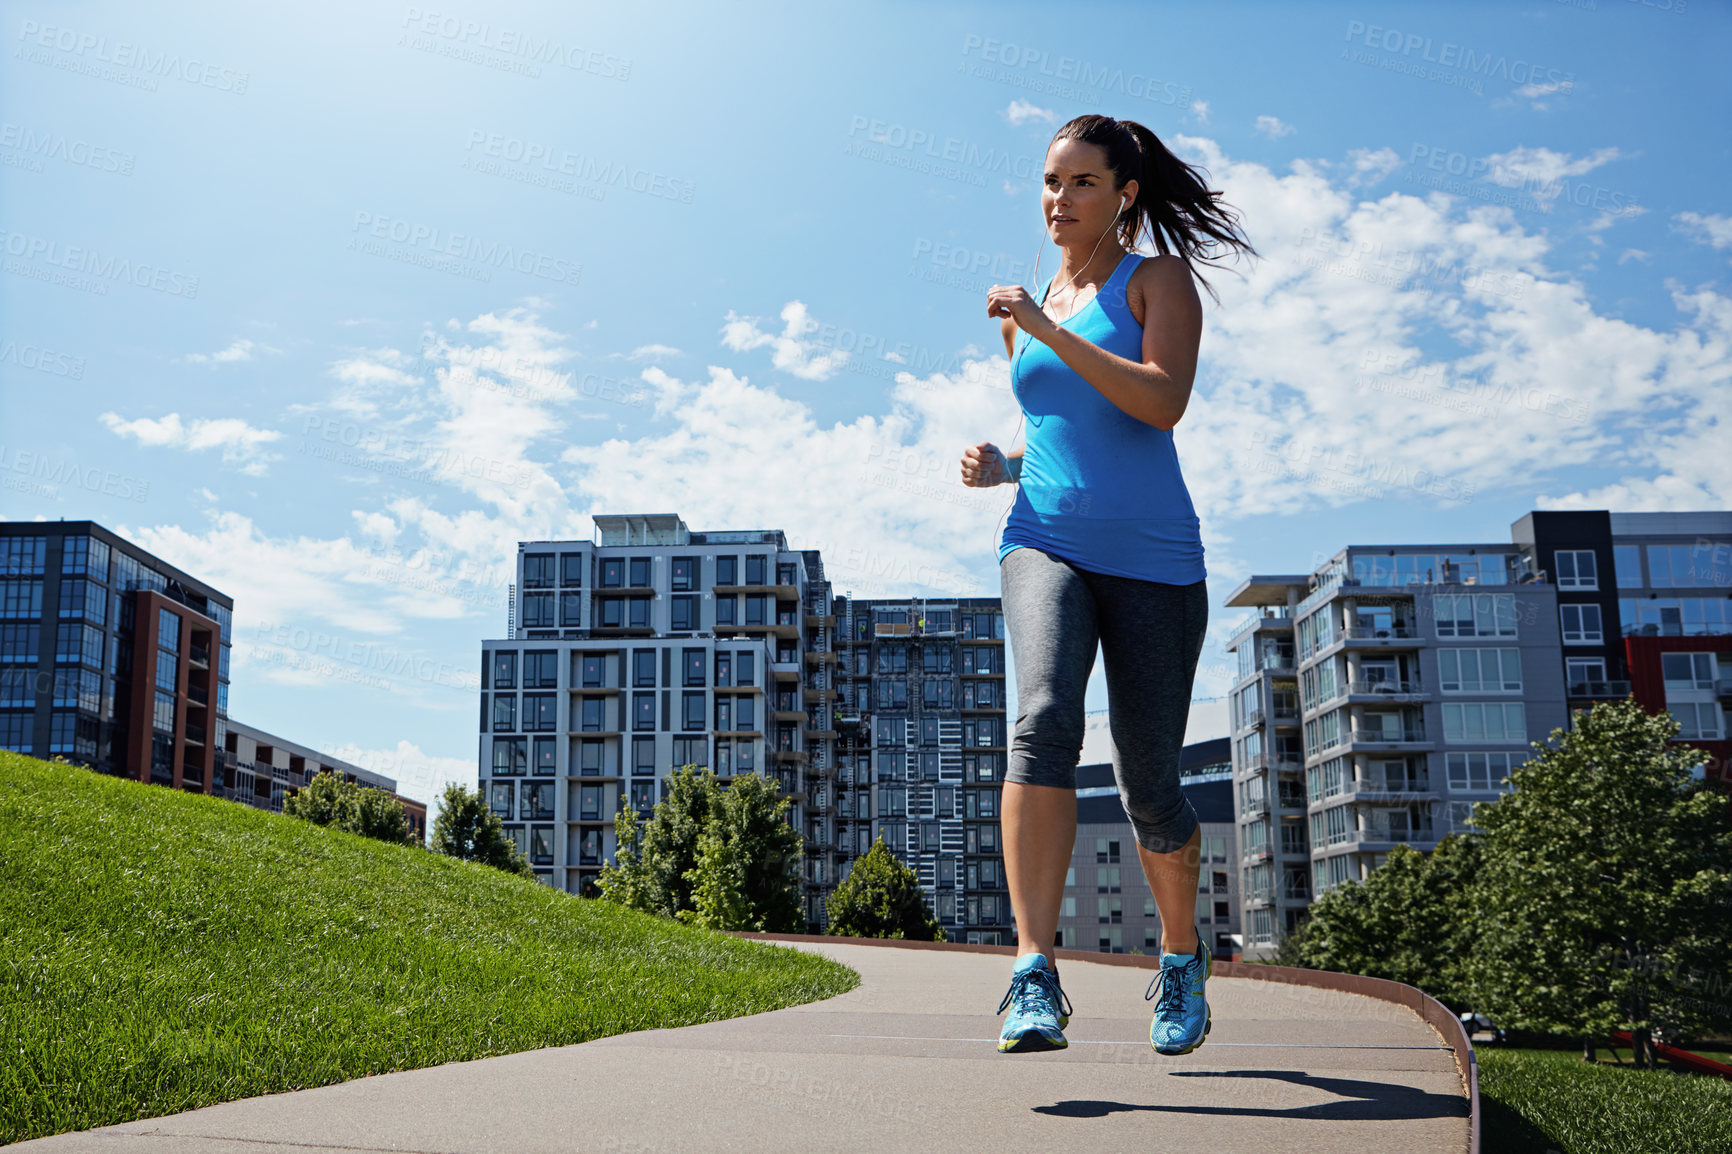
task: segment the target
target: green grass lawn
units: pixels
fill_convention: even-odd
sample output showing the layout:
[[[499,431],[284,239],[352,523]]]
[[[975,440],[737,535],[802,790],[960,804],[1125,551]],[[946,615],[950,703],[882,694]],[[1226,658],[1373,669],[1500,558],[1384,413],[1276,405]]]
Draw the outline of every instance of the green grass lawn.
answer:
[[[855,971],[809,953],[681,926],[414,847],[392,846],[224,801],[0,752],[0,1143],[176,1112],[234,1099],[326,1084],[374,1074],[579,1042],[628,1031],[721,1019],[829,998],[859,984]]]
[[[1732,1083],[1723,1079],[1675,1073],[1668,1070],[1637,1070],[1604,1062],[1591,1065],[1579,1061],[1580,1050],[1501,1049],[1490,1045],[1476,1047],[1480,1073],[1484,1154],[1601,1154],[1627,1154],[1732,1151]]]

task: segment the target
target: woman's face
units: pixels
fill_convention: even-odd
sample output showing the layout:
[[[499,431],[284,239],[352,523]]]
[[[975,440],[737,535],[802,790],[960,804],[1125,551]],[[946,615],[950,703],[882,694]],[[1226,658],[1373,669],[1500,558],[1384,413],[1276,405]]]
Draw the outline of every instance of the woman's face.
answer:
[[[1122,189],[1115,189],[1105,150],[1102,146],[1067,138],[1056,142],[1049,148],[1046,158],[1042,208],[1050,239],[1057,245],[1093,247],[1118,219],[1127,194],[1134,203],[1137,182],[1129,180]]]

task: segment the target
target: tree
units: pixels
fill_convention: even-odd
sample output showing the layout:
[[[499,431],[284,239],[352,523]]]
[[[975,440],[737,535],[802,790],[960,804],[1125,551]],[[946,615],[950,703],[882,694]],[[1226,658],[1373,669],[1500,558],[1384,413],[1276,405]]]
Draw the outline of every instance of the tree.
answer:
[[[1361,881],[1348,881],[1323,894],[1310,904],[1305,922],[1282,942],[1283,963],[1390,979],[1418,987],[1457,1011],[1470,1007],[1461,964],[1473,951],[1478,931],[1474,891],[1482,859],[1479,841],[1471,835],[1451,834],[1429,856],[1402,845],[1392,850],[1384,863]]]
[[[431,847],[437,852],[464,860],[478,862],[512,873],[533,878],[533,871],[526,857],[506,834],[500,817],[487,806],[479,789],[472,793],[459,783],[449,783],[442,796],[440,812],[433,829]]]
[[[802,841],[786,819],[790,803],[775,782],[751,773],[734,778],[725,789],[713,771],[688,765],[668,776],[668,796],[656,804],[648,821],[641,824],[624,799],[615,818],[616,848],[613,862],[603,866],[598,882],[603,897],[635,909],[719,929],[749,929],[782,932],[799,929],[803,922],[799,893]]]
[[[847,877],[836,888],[826,903],[829,921],[827,932],[832,935],[916,940],[947,941],[946,933],[932,914],[914,872],[893,854],[880,836],[866,854],[857,859]]]
[[[284,803],[284,813],[323,826],[333,826],[361,836],[396,844],[415,844],[401,802],[385,791],[348,781],[333,772],[319,772],[310,782],[287,797]]]
[[[1620,1027],[1632,1032],[1638,1065],[1648,1064],[1653,1030],[1685,1036],[1728,1024],[1732,1012],[1724,996],[1702,996],[1732,950],[1732,830],[1726,822],[1727,799],[1713,786],[1692,779],[1703,752],[1670,745],[1680,726],[1667,715],[1651,716],[1631,699],[1575,713],[1573,731],[1556,730],[1531,760],[1511,772],[1512,791],[1496,802],[1476,805],[1473,818],[1483,830],[1484,856],[1477,893],[1482,936],[1466,967],[1478,1006],[1505,1026],[1595,1040]]]
[[[751,906],[745,892],[746,864],[739,847],[725,839],[713,822],[701,837],[698,862],[685,876],[692,886],[693,908],[677,911],[679,919],[708,929],[723,930],[749,930],[761,928],[753,924]]]

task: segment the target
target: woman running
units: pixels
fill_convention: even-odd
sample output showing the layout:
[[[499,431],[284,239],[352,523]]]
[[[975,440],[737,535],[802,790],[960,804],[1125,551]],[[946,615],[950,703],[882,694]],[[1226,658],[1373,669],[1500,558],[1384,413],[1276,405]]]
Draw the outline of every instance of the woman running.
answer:
[[[1022,286],[992,286],[987,314],[1000,318],[1015,392],[1028,426],[1024,449],[1006,454],[987,441],[964,450],[962,479],[967,486],[1019,485],[999,546],[1003,604],[1016,672],[1019,706],[1001,807],[1005,862],[1018,939],[999,1051],[1020,1053],[1063,1048],[1071,1008],[1059,983],[1052,950],[1076,829],[1075,771],[1084,737],[1084,694],[1099,645],[1104,655],[1117,786],[1161,920],[1161,966],[1144,997],[1157,999],[1149,1039],[1159,1054],[1185,1054],[1199,1047],[1210,1026],[1204,989],[1212,958],[1195,925],[1200,836],[1197,815],[1179,787],[1179,759],[1208,610],[1200,526],[1179,468],[1171,431],[1187,408],[1196,366],[1203,317],[1191,260],[1215,244],[1256,254],[1212,191],[1144,125],[1086,114],[1060,127],[1046,153],[1042,212],[1048,236],[1062,251],[1061,265],[1036,302]],[[1146,259],[1132,251],[1145,225],[1160,255]]]

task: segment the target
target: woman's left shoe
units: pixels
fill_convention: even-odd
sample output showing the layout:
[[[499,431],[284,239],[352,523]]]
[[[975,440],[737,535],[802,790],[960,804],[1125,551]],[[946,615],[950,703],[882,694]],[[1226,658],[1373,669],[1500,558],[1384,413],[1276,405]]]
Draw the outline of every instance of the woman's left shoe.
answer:
[[[1001,1053],[1024,1053],[1067,1048],[1068,1044],[1061,1027],[1069,1022],[1068,1001],[1043,954],[1036,952],[1019,957],[1014,966],[1010,987],[998,1008],[1000,1012],[1010,1009],[1003,1026],[998,1044]]]
[[[1145,993],[1145,1001],[1158,996],[1150,1031],[1150,1041],[1156,1052],[1166,1056],[1189,1054],[1202,1044],[1211,1027],[1211,1014],[1205,998],[1205,983],[1212,966],[1212,955],[1207,945],[1199,935],[1197,953],[1187,955],[1162,953],[1160,969]]]

